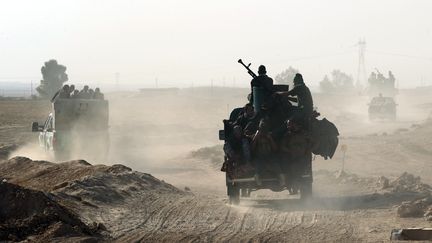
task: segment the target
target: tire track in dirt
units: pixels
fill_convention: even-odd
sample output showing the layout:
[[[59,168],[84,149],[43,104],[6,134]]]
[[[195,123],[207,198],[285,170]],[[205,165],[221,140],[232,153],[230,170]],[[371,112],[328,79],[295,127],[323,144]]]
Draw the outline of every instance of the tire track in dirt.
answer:
[[[230,206],[226,212],[225,217],[222,218],[224,219],[219,222],[215,224],[217,225],[212,229],[205,232],[202,232],[202,235],[212,235],[216,232],[222,231],[224,230],[220,230],[226,223],[231,213],[231,209]],[[196,236],[187,235],[179,240],[179,242],[198,242],[200,238],[194,237]]]
[[[261,242],[263,241],[263,236],[265,236],[267,231],[271,229],[272,229],[276,226],[276,222],[281,218],[272,216],[270,217],[262,217],[260,218],[265,220],[264,225],[259,231],[258,233],[251,234],[249,239],[247,240],[251,241],[254,239]]]
[[[336,240],[352,240],[352,227],[343,220],[336,220],[332,217],[327,217],[317,212],[305,212],[301,211],[289,212],[281,212],[265,208],[257,208],[242,206],[230,206],[220,203],[188,197],[181,199],[173,204],[162,208],[158,213],[149,216],[147,222],[128,233],[129,237],[119,239],[119,242],[123,240],[143,242],[151,242],[155,241],[162,242],[223,242],[232,241],[237,242],[241,241],[250,242],[271,242],[289,240],[306,240],[315,241],[322,239],[331,241]],[[334,235],[329,239],[321,233],[334,227],[348,229],[339,234]]]
[[[149,213],[149,212],[145,210],[144,213],[145,214],[140,214],[140,211],[132,213],[135,215],[142,215],[142,222],[137,222],[137,225],[125,231],[120,235],[117,237],[121,237],[135,230],[136,230],[147,223],[149,220],[157,214],[158,210],[154,210]]]
[[[160,234],[168,227],[164,227],[168,220],[174,220],[178,219],[178,214],[185,210],[182,205],[182,202],[190,200],[189,198],[181,198],[180,201],[176,201],[175,203],[167,205],[159,210],[160,211],[152,216],[145,226],[148,230],[142,237],[143,239],[147,238],[152,239],[156,234],[160,240],[164,240],[164,235]],[[170,202],[174,202],[171,199]]]
[[[223,207],[225,207],[230,210],[229,216],[223,220],[222,226],[214,230],[205,237],[204,241],[219,242],[223,242],[234,239],[232,237],[237,234],[241,231],[247,216],[249,210],[236,206],[220,205]]]
[[[248,207],[245,212],[242,213],[239,221],[240,221],[237,225],[238,225],[232,235],[228,235],[228,236],[230,239],[234,239],[244,230],[244,226],[246,221],[250,215],[249,213],[250,209]]]
[[[260,234],[262,235],[258,235],[258,241],[267,242],[273,242],[275,238],[276,239],[284,238],[281,236],[285,236],[288,232],[292,231],[301,226],[303,222],[302,217],[303,219],[303,212],[297,213],[299,212],[288,212],[290,213],[285,213],[281,223],[272,227],[273,228],[272,232],[265,231]],[[296,214],[300,214],[297,217]],[[296,220],[300,217],[300,220]]]

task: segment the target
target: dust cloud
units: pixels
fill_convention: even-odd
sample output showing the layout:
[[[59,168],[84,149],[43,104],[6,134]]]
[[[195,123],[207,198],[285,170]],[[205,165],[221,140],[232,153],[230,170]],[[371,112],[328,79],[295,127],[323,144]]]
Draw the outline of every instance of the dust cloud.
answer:
[[[122,172],[123,180],[111,174],[105,183],[112,183],[126,199],[127,204],[99,206],[100,212],[117,210],[115,214],[103,213],[105,218],[94,217],[95,207],[83,206],[79,199],[76,203],[81,207],[79,212],[92,221],[98,221],[114,232],[129,232],[124,235],[120,233],[113,235],[121,241],[131,241],[144,238],[158,240],[175,241],[181,234],[206,241],[221,241],[231,239],[250,239],[263,237],[278,240],[289,234],[290,241],[299,241],[305,237],[314,241],[322,241],[322,233],[334,229],[358,229],[358,231],[334,232],[330,241],[353,241],[360,239],[376,240],[388,238],[388,230],[381,230],[395,227],[394,220],[399,207],[401,212],[413,209],[420,205],[425,213],[428,206],[412,201],[409,205],[402,202],[425,196],[416,190],[420,180],[413,180],[414,192],[399,191],[400,183],[392,188],[391,182],[405,172],[421,177],[421,183],[432,184],[430,161],[432,154],[429,149],[432,126],[429,116],[432,106],[427,93],[411,90],[402,90],[397,97],[398,115],[395,121],[370,121],[367,112],[368,97],[360,95],[330,94],[313,93],[314,103],[321,115],[336,124],[340,133],[340,143],[347,146],[346,154],[339,147],[331,160],[315,157],[313,163],[314,179],[312,200],[305,202],[296,195],[289,195],[287,191],[275,192],[268,190],[253,191],[250,198],[242,198],[240,206],[229,206],[226,194],[225,174],[219,171],[223,160],[222,141],[218,141],[218,130],[223,128],[222,120],[227,118],[231,109],[244,105],[249,89],[213,88],[191,88],[169,93],[124,92],[108,93],[106,97],[110,103],[110,149],[107,160],[98,161],[73,153],[71,160],[85,159],[92,164],[122,164],[134,170],[152,174],[158,182],[172,184],[180,194],[150,190],[136,190],[137,185],[128,183],[132,172],[128,169]],[[53,161],[37,143],[37,133],[27,136],[27,144],[18,148],[10,156],[26,156],[33,159]],[[62,168],[60,172],[72,176],[71,169],[91,171],[105,166],[92,166],[83,162],[52,163],[33,161],[36,166],[49,164],[54,168]],[[403,218],[400,224],[425,225],[429,222]],[[27,176],[41,176],[45,174],[28,171],[25,176],[17,169],[16,176],[19,180]],[[384,177],[389,178],[391,188],[384,188],[381,182]],[[66,188],[73,187],[78,183],[71,180]],[[173,233],[161,234],[161,227]],[[151,192],[154,198],[148,198],[147,192]],[[72,168],[63,166],[70,164],[76,166]],[[59,172],[47,168],[54,174]],[[364,232],[378,232],[373,235]],[[55,188],[55,193],[63,191]],[[146,235],[142,232],[153,232]],[[344,173],[339,172],[344,167]],[[92,176],[86,179],[93,180]]]
[[[34,160],[38,160],[55,161],[55,157],[54,157],[53,153],[45,151],[44,148],[40,147],[38,143],[39,142],[30,142],[12,151],[9,155],[9,159],[14,157],[17,156],[25,156]]]
[[[223,153],[221,149],[222,142],[218,140],[218,130],[223,128],[222,120],[227,118],[232,108],[244,106],[249,89],[213,88],[199,88],[181,89],[176,93],[164,94],[142,93],[137,92],[113,93],[108,95],[110,102],[110,125],[111,147],[109,159],[110,163],[122,163],[135,169],[149,172],[182,188],[186,186],[196,189],[225,191],[224,175],[219,170],[223,160]],[[369,120],[367,108],[370,98],[364,95],[334,95],[314,93],[314,104],[323,117],[325,117],[337,125],[341,135],[341,144],[348,144],[347,167],[352,173],[359,173],[367,176],[371,174],[375,176],[385,175],[394,176],[399,175],[393,170],[380,170],[374,174],[374,168],[383,166],[391,161],[385,161],[385,155],[377,155],[372,159],[380,161],[375,164],[365,166],[363,160],[369,158],[366,146],[371,141],[363,141],[357,138],[379,138],[377,142],[385,136],[407,131],[417,124],[422,123],[429,117],[429,111],[423,107],[428,103],[428,95],[417,94],[413,96],[412,91],[401,91],[396,100],[398,104],[397,117],[395,121],[378,120],[373,122]],[[342,152],[338,150],[334,159],[326,161],[317,156],[314,162],[314,168],[319,169],[339,170],[341,168]],[[206,148],[208,153],[200,156],[190,156],[192,152],[201,150]],[[400,137],[394,136],[394,143],[399,143]],[[379,152],[385,153],[392,145]],[[361,144],[358,148],[354,147],[359,140]]]
[[[108,93],[107,98],[110,103],[110,150],[106,160],[95,159],[97,153],[84,157],[82,153],[71,153],[71,159],[85,159],[94,164],[100,163],[111,164],[121,163],[140,171],[147,171],[180,187],[187,186],[205,188],[209,186],[218,191],[224,191],[224,174],[219,172],[219,167],[222,163],[223,155],[220,146],[222,142],[218,140],[218,130],[223,128],[222,120],[227,118],[232,108],[244,106],[249,89],[237,88],[221,88],[199,87],[164,93],[144,92],[124,92]],[[398,108],[396,121],[369,121],[367,108],[369,97],[362,95],[342,95],[314,93],[314,105],[321,114],[321,117],[325,117],[336,124],[340,132],[342,144],[356,142],[356,137],[367,136],[380,136],[384,134],[391,134],[410,129],[413,125],[424,122],[429,116],[428,109],[428,95],[420,93],[413,96],[413,90],[407,91],[403,90],[397,97]],[[53,156],[38,146],[37,142],[31,142],[12,153],[10,157],[17,156],[27,156],[33,159],[54,161]],[[354,173],[368,174],[372,168],[357,165],[370,151],[360,151],[364,144],[358,148],[349,147],[347,167]],[[318,157],[314,163],[314,167],[318,169],[330,169],[339,170],[341,163],[341,151],[338,150],[333,160],[327,162]],[[207,159],[205,154],[200,157],[191,157],[190,153],[205,148],[210,148],[216,155]]]

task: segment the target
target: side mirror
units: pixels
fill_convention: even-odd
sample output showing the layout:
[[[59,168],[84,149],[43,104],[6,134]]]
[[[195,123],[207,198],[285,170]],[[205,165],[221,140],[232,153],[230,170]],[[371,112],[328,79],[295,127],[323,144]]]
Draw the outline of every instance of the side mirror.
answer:
[[[225,140],[225,131],[223,130],[219,130],[219,140]]]
[[[38,122],[33,122],[32,125],[32,132],[39,132],[40,131]]]

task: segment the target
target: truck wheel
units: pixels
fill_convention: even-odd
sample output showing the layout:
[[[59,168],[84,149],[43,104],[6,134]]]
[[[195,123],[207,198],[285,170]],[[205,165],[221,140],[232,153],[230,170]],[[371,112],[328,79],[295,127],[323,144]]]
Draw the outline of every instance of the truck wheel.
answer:
[[[301,200],[303,200],[308,199],[312,197],[312,182],[304,182],[300,187],[300,196]]]
[[[232,185],[227,185],[227,192],[229,199],[229,203],[233,205],[238,205],[240,201],[240,190],[237,186],[230,184]]]

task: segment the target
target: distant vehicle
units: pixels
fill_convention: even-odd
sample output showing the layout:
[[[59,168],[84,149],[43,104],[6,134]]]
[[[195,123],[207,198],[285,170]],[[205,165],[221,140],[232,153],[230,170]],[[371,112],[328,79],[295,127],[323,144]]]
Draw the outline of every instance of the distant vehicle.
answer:
[[[369,119],[372,120],[382,119],[387,120],[392,120],[392,121],[396,120],[396,108],[397,104],[396,103],[392,97],[388,97],[378,96],[373,98],[369,104],[368,112],[369,114]]]
[[[59,98],[52,102],[52,110],[49,114],[45,122],[41,125],[37,122],[32,122],[32,132],[39,132],[39,145],[48,153],[52,153],[56,160],[81,159],[91,159],[102,160],[107,157],[109,149],[109,133],[108,129],[109,107],[107,100],[89,99],[70,99],[72,98],[63,99]]]

